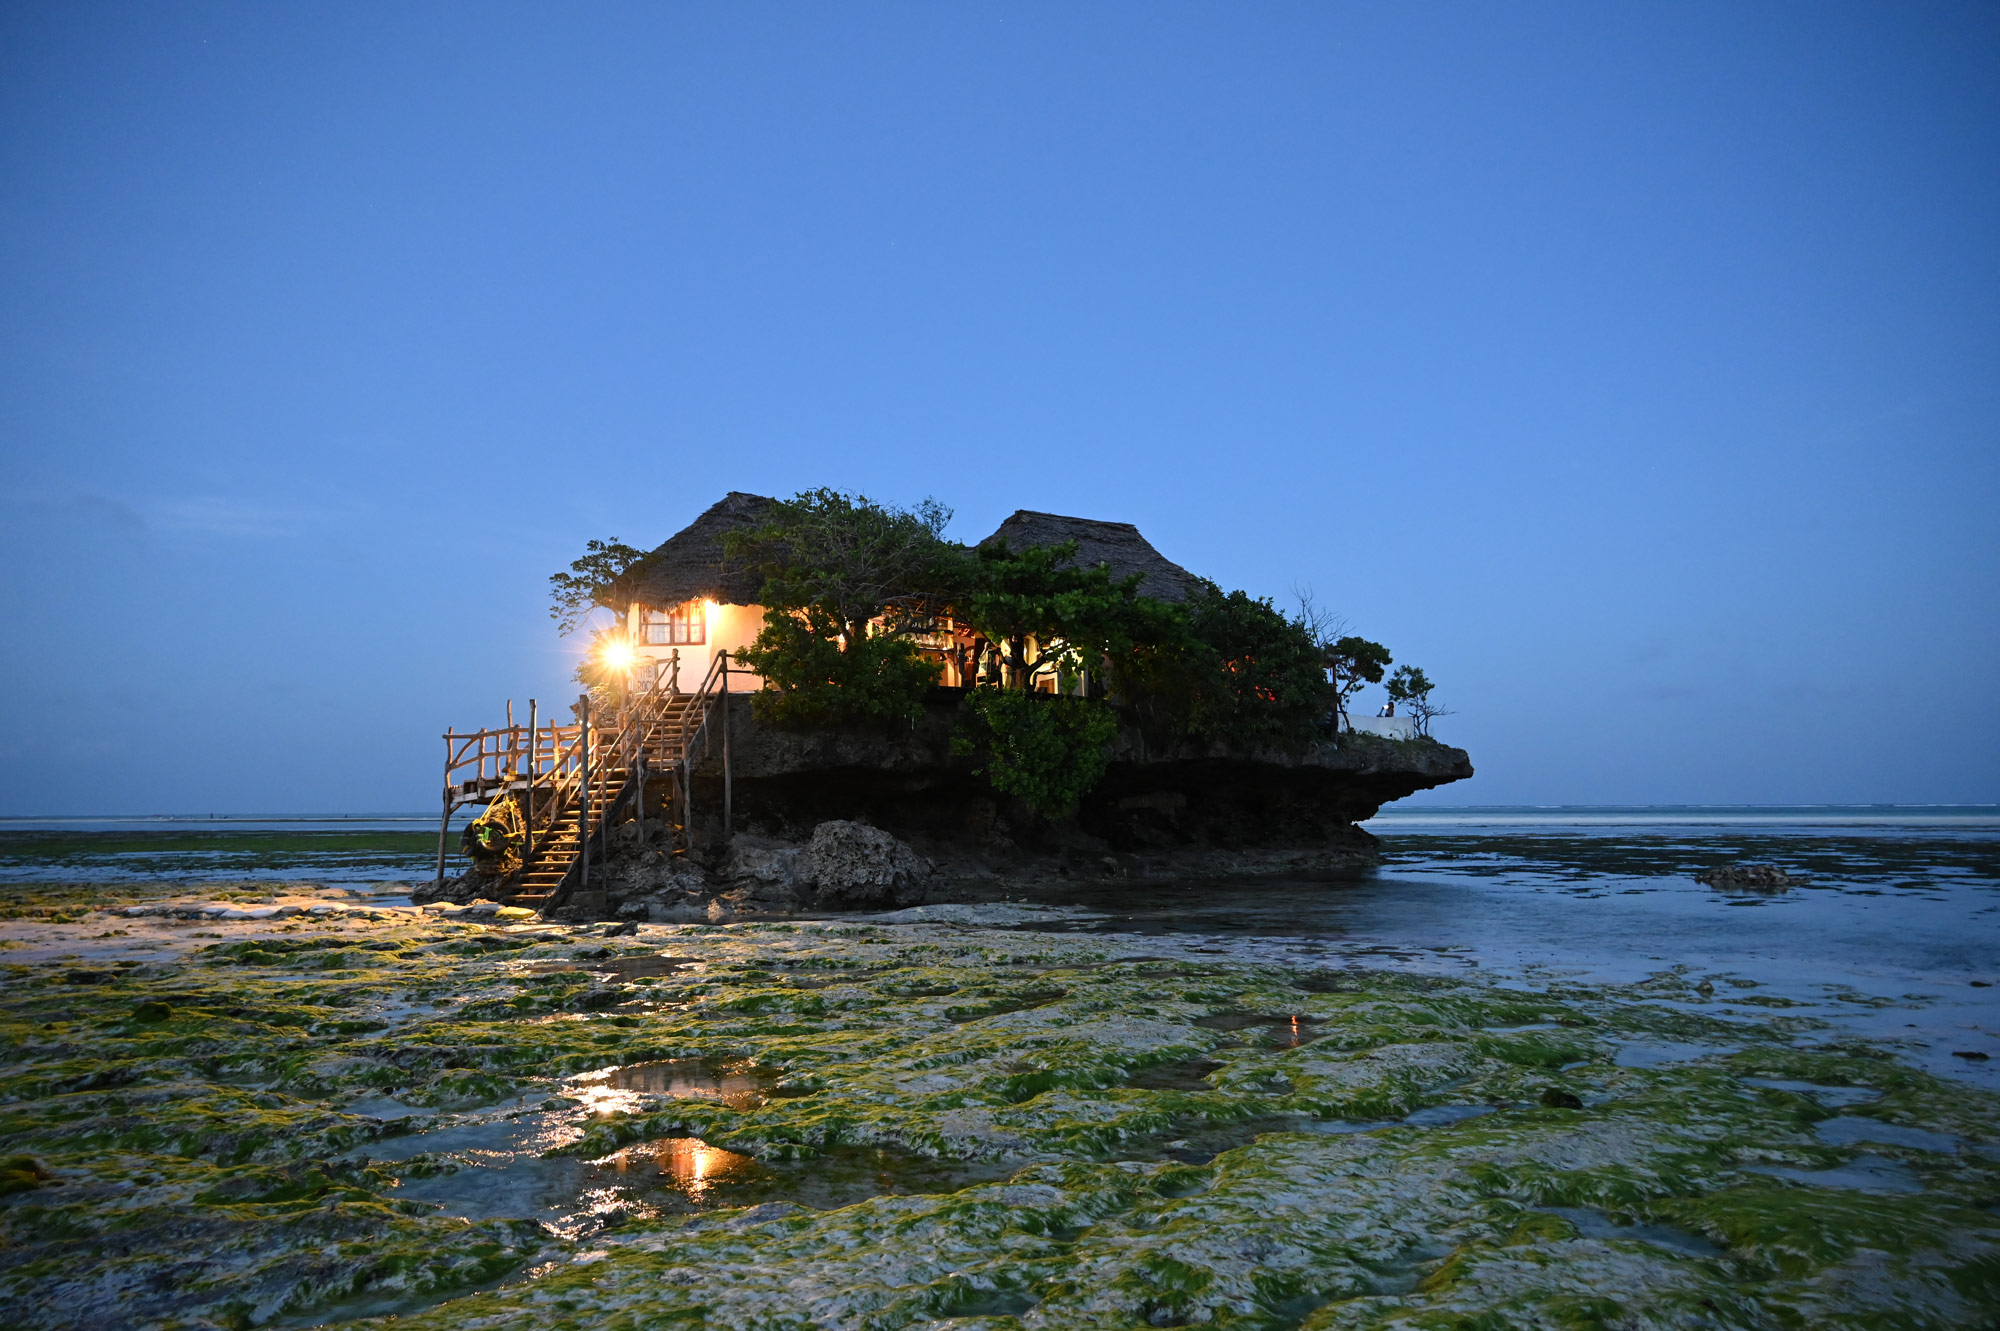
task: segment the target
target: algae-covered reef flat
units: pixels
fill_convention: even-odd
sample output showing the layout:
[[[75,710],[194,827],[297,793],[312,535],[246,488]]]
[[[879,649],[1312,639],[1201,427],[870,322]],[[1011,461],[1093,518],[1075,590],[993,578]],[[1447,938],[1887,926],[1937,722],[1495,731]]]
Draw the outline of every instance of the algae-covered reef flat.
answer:
[[[638,927],[478,924],[411,911],[239,920],[130,916],[65,889],[22,894],[5,930],[4,1073],[0,1073],[0,1324],[21,1328],[393,1325],[399,1328],[999,1328],[1984,1327],[2000,1307],[2000,1096],[1931,1076],[1773,999],[1674,969],[1635,985],[1537,984],[1346,967],[1253,963],[1182,941],[1054,932],[1051,912],[1014,906],[932,907],[869,920]]]

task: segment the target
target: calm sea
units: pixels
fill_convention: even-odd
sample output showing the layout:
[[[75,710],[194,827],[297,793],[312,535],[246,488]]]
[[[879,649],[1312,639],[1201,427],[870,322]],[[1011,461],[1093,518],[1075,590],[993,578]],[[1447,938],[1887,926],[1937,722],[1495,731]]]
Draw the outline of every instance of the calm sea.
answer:
[[[1263,959],[1315,965],[1351,961],[1432,969],[1476,969],[1539,984],[1567,978],[1629,982],[1678,968],[1712,979],[1721,995],[1707,1010],[1808,1016],[1900,1045],[1908,1056],[1937,1071],[2000,1087],[2000,806],[1434,807],[1389,809],[1367,825],[1385,844],[1381,867],[1361,876],[1250,882],[1086,886],[1047,897],[1076,911],[1069,928],[1176,938]],[[337,885],[411,882],[431,875],[437,841],[434,815],[338,817],[0,820],[0,882],[305,881]],[[1782,891],[1727,891],[1696,881],[1702,870],[1737,862],[1781,865],[1804,883]]]
[[[1898,1045],[1905,1055],[1934,1071],[2000,1087],[2000,809],[1992,806],[1418,807],[1386,810],[1366,826],[1384,842],[1382,865],[1367,875],[1341,879],[1173,885],[1144,892],[1086,889],[1064,899],[1095,912],[1087,927],[1106,931],[1205,935],[1218,949],[1296,963],[1361,961],[1438,970],[1476,970],[1535,983],[1563,980],[1634,982],[1677,969],[1711,980],[1722,997],[1701,1007],[1744,1017],[1803,1016]],[[1729,891],[1700,883],[1697,874],[1730,863],[1776,864],[1805,881],[1782,891]]]
[[[0,819],[0,882],[80,882],[123,883],[153,881],[192,884],[246,881],[301,882],[348,886],[431,877],[435,869],[438,815],[371,814],[279,817],[181,817]]]

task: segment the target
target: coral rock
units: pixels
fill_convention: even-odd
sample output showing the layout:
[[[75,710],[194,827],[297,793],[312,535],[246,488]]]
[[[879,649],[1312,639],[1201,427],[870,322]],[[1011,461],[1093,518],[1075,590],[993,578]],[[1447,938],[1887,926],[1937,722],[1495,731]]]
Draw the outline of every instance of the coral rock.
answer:
[[[868,825],[842,819],[819,823],[805,852],[802,878],[816,889],[820,905],[839,908],[907,906],[922,903],[935,866],[893,835]]]

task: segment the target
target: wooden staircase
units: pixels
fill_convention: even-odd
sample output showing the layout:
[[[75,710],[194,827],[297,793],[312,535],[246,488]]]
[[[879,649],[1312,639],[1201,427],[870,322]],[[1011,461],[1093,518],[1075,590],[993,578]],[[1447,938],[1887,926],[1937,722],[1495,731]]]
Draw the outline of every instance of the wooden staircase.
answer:
[[[532,713],[527,727],[507,727],[473,732],[448,732],[443,815],[440,827],[437,879],[443,885],[450,817],[458,808],[512,798],[525,809],[529,831],[519,870],[496,882],[491,896],[505,904],[534,909],[540,916],[587,890],[591,866],[604,861],[613,828],[635,816],[654,821],[648,807],[660,793],[660,814],[678,853],[689,849],[689,802],[693,768],[706,752],[728,691],[728,652],[718,652],[702,685],[689,692],[679,689],[677,653],[666,685],[629,694],[609,726],[593,724],[586,694],[575,725],[537,725]]]

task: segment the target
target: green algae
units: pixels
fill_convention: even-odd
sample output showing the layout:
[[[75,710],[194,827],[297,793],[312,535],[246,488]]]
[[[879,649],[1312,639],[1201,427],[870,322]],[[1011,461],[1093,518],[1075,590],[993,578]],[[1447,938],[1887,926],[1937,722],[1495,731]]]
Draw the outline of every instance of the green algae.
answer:
[[[730,925],[648,930],[648,946],[608,952],[580,934],[415,921],[243,938],[141,966],[14,965],[0,1000],[1,1310],[8,1325],[248,1326],[394,1314],[400,1327],[1146,1327],[1982,1326],[2000,1297],[2000,1163],[1970,1147],[2000,1142],[2000,1104],[1774,1009],[1726,1018],[1657,1003],[1695,987],[1678,973],[1625,989],[1121,956],[1103,940],[939,926]],[[425,1144],[507,1127],[599,1187],[618,1152],[669,1139],[752,1157],[760,1170],[604,1205],[590,1226],[530,1213],[475,1218],[410,1195],[422,1178],[483,1179],[475,1158]],[[1891,1196],[1755,1173],[1836,1169],[1864,1153],[1817,1137],[1826,1104],[1755,1079],[1881,1091],[1850,1113],[1960,1138],[1958,1155],[1868,1142],[1923,1187]],[[604,1069],[681,1060],[757,1066],[770,1095],[611,1100]],[[1654,1067],[1620,1066],[1618,1049],[1651,1039],[1718,1051]],[[685,965],[627,980],[607,963],[666,949]],[[1649,1227],[1695,1235],[1715,1251],[1680,1251],[1643,1241]],[[1588,1233],[1548,1208],[1588,1211],[1621,1226]]]

